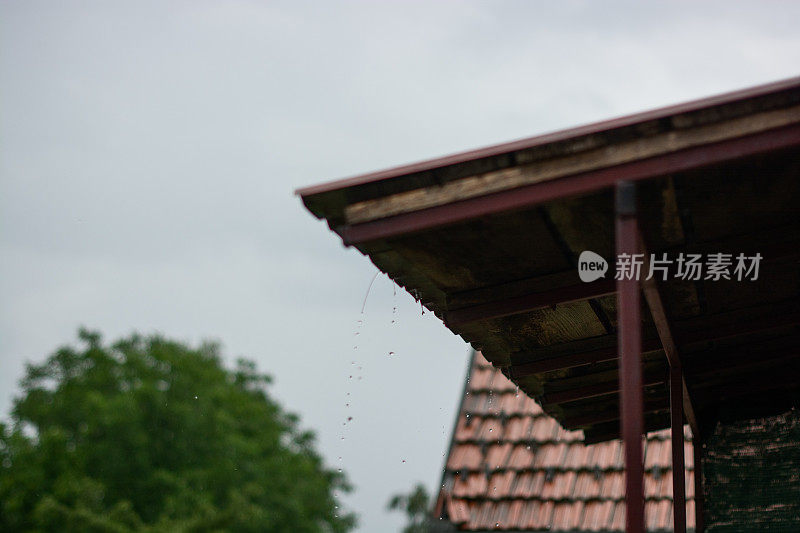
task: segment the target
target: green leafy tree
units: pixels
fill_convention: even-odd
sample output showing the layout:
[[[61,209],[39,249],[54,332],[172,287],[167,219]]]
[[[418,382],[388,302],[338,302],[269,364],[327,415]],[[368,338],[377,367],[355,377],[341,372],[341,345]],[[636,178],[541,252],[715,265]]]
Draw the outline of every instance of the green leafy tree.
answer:
[[[325,468],[314,448],[314,434],[299,429],[297,416],[287,413],[266,393],[270,378],[257,372],[254,364],[241,359],[234,371],[222,366],[217,344],[206,343],[195,349],[159,336],[145,337],[135,335],[104,346],[99,334],[80,330],[80,348],[61,347],[43,365],[29,365],[8,424],[0,425],[0,531],[174,532],[237,531],[246,532],[346,532],[354,527],[354,516],[340,513],[336,493],[350,490],[343,474]]]
[[[387,506],[389,510],[404,511],[408,519],[408,524],[403,528],[403,533],[427,533],[429,530],[429,502],[430,498],[423,484],[417,484],[408,495],[401,494],[396,495],[391,498]]]

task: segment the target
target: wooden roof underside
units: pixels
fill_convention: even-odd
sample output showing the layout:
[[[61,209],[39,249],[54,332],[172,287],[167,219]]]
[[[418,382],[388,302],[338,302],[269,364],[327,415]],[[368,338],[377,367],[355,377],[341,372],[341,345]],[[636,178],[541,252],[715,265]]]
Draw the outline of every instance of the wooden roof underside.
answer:
[[[800,101],[800,78],[746,91],[382,173],[298,191],[307,207],[433,312],[552,414],[567,429],[582,429],[590,442],[618,437],[616,337],[616,298],[607,282],[594,282],[594,293],[577,279],[576,261],[581,251],[591,250],[610,260],[614,253],[614,225],[611,184],[619,175],[632,175],[639,185],[640,228],[649,253],[762,253],[759,281],[667,281],[659,287],[684,365],[687,386],[703,426],[719,418],[744,416],[796,404],[800,379],[800,333]],[[667,363],[647,307],[643,311],[646,430],[668,427]]]

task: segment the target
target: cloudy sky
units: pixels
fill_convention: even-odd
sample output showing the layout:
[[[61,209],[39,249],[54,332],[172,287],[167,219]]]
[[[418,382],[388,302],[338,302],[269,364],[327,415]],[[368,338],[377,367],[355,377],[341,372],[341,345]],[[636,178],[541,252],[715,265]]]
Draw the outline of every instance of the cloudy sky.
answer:
[[[273,394],[318,434],[320,449],[331,466],[344,468],[357,488],[345,503],[362,518],[360,531],[397,531],[403,518],[384,511],[389,496],[422,481],[435,493],[465,371],[469,348],[379,275],[360,314],[375,268],[356,251],[344,249],[328,228],[305,212],[292,190],[315,183],[800,74],[800,4],[773,2],[656,3],[544,2],[290,2],[228,1],[45,2],[3,1],[0,13],[0,411],[6,414],[27,360],[40,361],[59,345],[73,340],[79,324],[98,329],[111,338],[136,330],[162,333],[192,342],[205,338],[221,339],[229,357],[248,356],[276,378]]]

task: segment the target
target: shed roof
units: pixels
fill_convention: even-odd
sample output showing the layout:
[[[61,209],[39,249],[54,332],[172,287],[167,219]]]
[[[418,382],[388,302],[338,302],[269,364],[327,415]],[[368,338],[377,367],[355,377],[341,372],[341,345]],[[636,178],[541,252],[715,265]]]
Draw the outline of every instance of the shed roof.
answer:
[[[514,384],[488,363],[479,352],[471,358],[467,381],[443,474],[442,488],[433,517],[464,531],[540,531],[581,533],[591,531],[624,532],[624,491],[622,442],[615,440],[586,446],[580,431],[566,431],[534,401],[518,391]],[[672,531],[672,476],[670,430],[648,433],[645,445],[645,507],[647,531]],[[686,475],[688,528],[694,529],[694,493],[691,434],[686,426]]]
[[[580,283],[575,265],[581,251],[591,250],[613,262],[614,245],[612,185],[621,179],[636,181],[639,191],[639,222],[646,249],[657,255],[703,254],[762,255],[758,280],[671,278],[659,285],[665,313],[684,363],[684,378],[695,410],[686,414],[707,421],[781,410],[798,403],[800,319],[800,77],[765,86],[327,184],[298,191],[309,211],[326,220],[347,244],[355,246],[468,342],[568,429],[582,429],[588,442],[617,438],[619,431],[615,286],[612,279]],[[668,428],[667,362],[656,329],[661,318],[642,312],[646,430]]]

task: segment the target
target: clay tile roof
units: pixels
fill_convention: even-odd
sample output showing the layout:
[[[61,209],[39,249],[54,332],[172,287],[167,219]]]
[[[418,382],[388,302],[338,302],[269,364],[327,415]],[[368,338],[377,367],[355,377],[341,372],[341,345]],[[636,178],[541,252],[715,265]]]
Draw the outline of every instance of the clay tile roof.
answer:
[[[609,441],[591,445],[584,445],[582,431],[564,431],[555,420],[544,413],[536,402],[521,392],[477,352],[473,358],[444,473],[438,517],[463,531],[600,532],[624,532],[624,483],[622,448],[620,441]],[[672,473],[669,429],[647,434],[644,453],[645,469],[646,524],[648,531],[666,532],[672,529]],[[686,463],[687,527],[694,529],[693,471],[691,442],[687,442],[685,450]],[[692,438],[685,429],[687,441]]]

